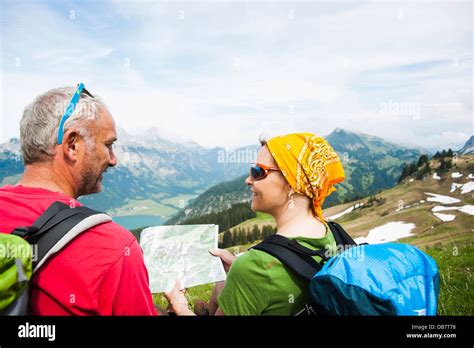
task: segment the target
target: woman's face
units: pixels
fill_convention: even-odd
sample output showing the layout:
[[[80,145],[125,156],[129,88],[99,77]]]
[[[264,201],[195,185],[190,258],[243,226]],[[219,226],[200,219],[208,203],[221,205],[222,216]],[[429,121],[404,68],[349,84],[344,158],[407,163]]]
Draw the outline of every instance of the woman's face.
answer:
[[[261,180],[256,181],[249,175],[245,181],[247,185],[249,185],[252,192],[252,197],[251,210],[266,213],[273,215],[282,208],[288,203],[288,194],[290,191],[290,187],[280,171],[270,171],[267,177]],[[262,146],[257,155],[256,162],[269,167],[278,168],[278,167],[266,146]]]

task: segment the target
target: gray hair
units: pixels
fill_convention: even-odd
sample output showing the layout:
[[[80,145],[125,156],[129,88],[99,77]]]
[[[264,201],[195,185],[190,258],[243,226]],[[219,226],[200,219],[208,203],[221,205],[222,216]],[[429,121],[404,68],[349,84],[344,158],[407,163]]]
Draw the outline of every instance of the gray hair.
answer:
[[[25,109],[20,124],[20,135],[21,151],[23,159],[25,165],[41,162],[46,162],[51,160],[54,156],[54,148],[57,142],[58,129],[60,120],[76,90],[74,87],[64,87],[50,90],[39,96],[30,104]],[[82,93],[80,98],[73,113],[65,123],[64,128],[65,133],[68,129],[75,128],[84,140],[89,149],[93,143],[90,131],[94,123],[98,121],[101,110],[108,109],[99,97],[92,98],[84,93]]]

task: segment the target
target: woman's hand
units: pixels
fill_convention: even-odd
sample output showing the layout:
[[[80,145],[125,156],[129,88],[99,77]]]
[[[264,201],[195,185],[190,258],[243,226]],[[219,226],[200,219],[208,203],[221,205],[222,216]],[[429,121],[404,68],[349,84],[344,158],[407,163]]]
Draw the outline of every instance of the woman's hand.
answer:
[[[223,249],[209,249],[209,251],[213,256],[217,256],[220,257],[224,267],[225,271],[228,272],[232,264],[236,259],[237,257],[231,253],[227,250]]]
[[[175,313],[177,315],[195,315],[188,307],[188,302],[185,296],[186,291],[185,289],[181,290],[181,281],[177,280],[173,289],[169,292],[164,293],[165,298],[168,300],[169,304],[168,311]]]

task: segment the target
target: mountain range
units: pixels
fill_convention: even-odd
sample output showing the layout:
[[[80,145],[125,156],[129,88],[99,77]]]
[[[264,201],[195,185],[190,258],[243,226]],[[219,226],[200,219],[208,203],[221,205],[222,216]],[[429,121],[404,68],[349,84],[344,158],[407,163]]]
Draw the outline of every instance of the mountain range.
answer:
[[[118,165],[104,174],[103,191],[98,194],[82,197],[80,201],[94,208],[116,215],[156,215],[164,218],[169,217],[185,206],[188,199],[196,196],[211,186],[227,179],[241,175],[248,170],[248,164],[256,152],[257,145],[232,150],[224,148],[217,148],[207,149],[194,143],[180,143],[166,140],[159,136],[156,129],[151,129],[138,136],[129,134],[119,128],[118,133],[119,141],[113,146],[118,160]],[[17,183],[23,170],[23,166],[20,155],[20,147],[19,140],[15,138],[0,145],[0,185]]]
[[[420,149],[408,148],[385,140],[375,136],[352,132],[338,127],[332,133],[325,137],[339,155],[342,161],[346,177],[345,181],[337,186],[337,191],[326,199],[324,207],[331,206],[373,194],[383,189],[392,187],[396,184],[404,164],[418,158],[423,151]],[[167,224],[178,223],[207,214],[219,212],[229,208],[233,204],[250,200],[250,192],[244,182],[246,175],[212,187],[190,202],[187,207],[167,222]]]
[[[181,143],[163,139],[155,128],[139,135],[132,135],[121,129],[118,130],[118,141],[114,148],[119,164],[104,175],[103,192],[80,198],[80,201],[96,209],[105,211],[114,216],[156,216],[164,221],[174,216],[173,221],[226,209],[232,204],[249,200],[250,194],[243,183],[250,164],[254,159],[259,148],[257,144],[234,149],[218,148],[207,149],[193,142]],[[356,197],[369,195],[381,189],[393,186],[398,178],[403,164],[416,159],[423,152],[419,149],[404,147],[374,136],[353,132],[339,128],[330,133],[326,138],[341,157],[346,174],[346,181],[339,185],[338,191],[327,199],[327,204],[331,205]],[[17,183],[23,170],[18,139],[13,139],[0,145],[0,185]]]
[[[474,154],[474,135],[470,137],[470,138],[461,149],[457,151],[458,154],[465,155]]]

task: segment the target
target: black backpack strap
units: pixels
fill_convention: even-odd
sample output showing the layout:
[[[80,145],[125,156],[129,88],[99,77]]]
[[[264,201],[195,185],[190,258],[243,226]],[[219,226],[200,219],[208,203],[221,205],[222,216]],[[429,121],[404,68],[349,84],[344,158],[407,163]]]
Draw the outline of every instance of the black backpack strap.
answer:
[[[33,224],[36,228],[40,229],[49,221],[61,211],[67,210],[71,207],[66,204],[61,202],[54,202],[54,203],[50,205],[46,211],[39,217],[37,219]]]
[[[336,223],[337,222],[328,221],[327,223],[333,235],[336,242],[336,245],[340,246],[341,245],[345,247],[350,246],[357,246],[357,244],[348,233],[344,230],[340,224]]]
[[[280,235],[275,234],[268,237],[262,242],[252,247],[251,249],[261,250],[275,257],[283,263],[287,267],[294,272],[305,279],[310,280],[323,266],[314,260],[312,256],[317,256],[321,257],[323,261],[329,260],[325,253],[326,249],[314,250],[304,247],[296,241],[292,240]],[[348,246],[356,246],[357,244],[343,228],[338,224],[334,222],[327,222],[330,229],[333,234],[337,246],[343,245],[345,249]]]
[[[49,206],[46,211],[41,214],[33,224],[32,226],[18,227],[14,229],[11,233],[25,239],[31,238],[30,241],[33,241],[33,236],[38,233],[40,228],[44,226],[49,220],[61,211],[69,208],[69,206],[61,202],[55,202]]]
[[[270,236],[260,243],[252,247],[251,249],[261,250],[275,257],[279,260],[292,271],[298,275],[309,281],[323,266],[313,259],[312,256],[319,256],[325,260],[328,258],[324,255],[324,250],[313,250],[305,247],[294,241],[280,235],[275,234]]]
[[[295,240],[290,239],[278,234],[273,234],[265,239],[265,243],[270,244],[278,245],[290,250],[300,255],[305,256],[318,256],[325,260],[329,259],[325,256],[325,249],[315,250],[306,247],[300,244]]]
[[[97,225],[112,220],[109,216],[100,212],[84,207],[77,207],[71,208],[66,204],[59,202],[55,202],[36,220],[33,226],[17,228],[11,233],[21,236],[31,244],[37,246],[36,254],[33,260],[33,273],[46,262],[47,259],[59,251],[72,240],[81,233]]]

